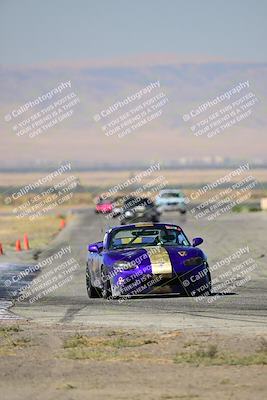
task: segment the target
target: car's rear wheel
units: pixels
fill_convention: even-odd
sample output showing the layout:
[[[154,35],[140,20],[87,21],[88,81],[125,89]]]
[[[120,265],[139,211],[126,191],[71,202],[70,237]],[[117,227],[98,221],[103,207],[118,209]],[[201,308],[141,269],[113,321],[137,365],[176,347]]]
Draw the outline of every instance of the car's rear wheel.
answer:
[[[86,285],[87,293],[89,298],[99,298],[100,296],[100,295],[97,289],[93,286],[92,286],[90,274],[87,268],[86,271]]]

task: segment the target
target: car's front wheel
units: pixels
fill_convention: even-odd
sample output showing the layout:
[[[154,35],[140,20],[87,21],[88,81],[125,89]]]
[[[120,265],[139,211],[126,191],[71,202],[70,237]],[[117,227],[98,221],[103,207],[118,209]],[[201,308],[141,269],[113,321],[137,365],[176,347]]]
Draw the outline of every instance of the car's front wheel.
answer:
[[[89,298],[99,298],[100,296],[99,292],[97,290],[94,286],[92,286],[90,274],[87,268],[86,271],[86,285],[87,293]]]
[[[212,281],[210,271],[208,268],[207,277],[207,282],[209,286],[208,290],[209,294],[210,295],[211,295],[212,287]],[[208,267],[208,264],[207,265]]]
[[[104,282],[102,292],[102,297],[105,299],[111,299],[112,297],[112,293],[110,281],[111,280],[107,279]]]
[[[105,299],[113,299],[112,292],[111,283],[107,273],[103,268],[102,271],[102,278],[103,282],[102,293],[102,297]]]
[[[213,293],[211,292],[212,288],[212,283],[211,276],[208,264],[206,264],[207,270],[205,282],[198,287],[194,287],[193,289],[190,289],[186,287],[183,288],[183,290],[182,294],[185,296],[190,297],[209,296]]]

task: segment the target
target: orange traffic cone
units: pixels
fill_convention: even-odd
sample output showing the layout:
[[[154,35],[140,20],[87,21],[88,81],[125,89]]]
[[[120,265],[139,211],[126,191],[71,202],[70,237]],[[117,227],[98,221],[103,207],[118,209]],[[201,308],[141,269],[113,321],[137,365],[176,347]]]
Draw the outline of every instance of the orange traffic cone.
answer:
[[[16,242],[16,251],[21,251],[21,243],[19,238]]]
[[[0,243],[0,255],[3,255],[4,254],[3,249],[2,243]]]
[[[66,225],[66,223],[64,219],[61,219],[60,222],[60,229],[64,229]]]
[[[25,232],[24,237],[24,246],[25,250],[30,250],[29,241],[28,236]]]

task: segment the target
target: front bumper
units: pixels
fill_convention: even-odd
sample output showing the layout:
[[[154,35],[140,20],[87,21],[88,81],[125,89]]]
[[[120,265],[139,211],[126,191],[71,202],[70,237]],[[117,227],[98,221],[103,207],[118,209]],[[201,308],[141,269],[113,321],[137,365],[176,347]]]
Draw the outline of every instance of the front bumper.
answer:
[[[158,207],[160,212],[167,211],[185,211],[186,209],[185,204],[183,203],[174,203],[172,204],[163,204]]]
[[[184,294],[191,296],[206,295],[209,291],[210,287],[209,282],[209,273],[204,263],[202,265],[186,271],[182,271],[178,273],[174,272],[170,274],[161,274],[143,273],[141,269],[137,268],[133,270],[123,271],[114,276],[111,283],[112,293],[113,297],[146,295],[151,294],[169,294],[173,293],[180,294]]]

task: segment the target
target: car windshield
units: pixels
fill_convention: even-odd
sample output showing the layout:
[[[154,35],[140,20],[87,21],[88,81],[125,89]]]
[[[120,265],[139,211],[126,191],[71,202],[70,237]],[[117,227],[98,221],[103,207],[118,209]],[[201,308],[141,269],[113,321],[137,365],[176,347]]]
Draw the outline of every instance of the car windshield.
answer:
[[[170,192],[166,193],[162,193],[160,196],[160,197],[165,198],[170,198],[170,197],[174,198],[178,198],[182,197],[182,194],[178,192]]]
[[[130,248],[161,245],[166,246],[189,246],[190,244],[188,240],[182,231],[177,227],[167,226],[162,228],[146,227],[134,228],[128,229],[116,230],[111,234],[111,238],[110,242],[109,249],[115,249]]]
[[[98,199],[97,201],[97,205],[101,205],[110,204],[110,200]]]

